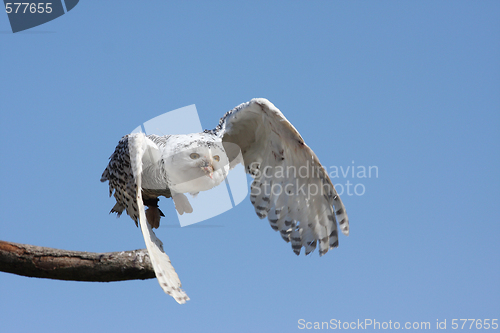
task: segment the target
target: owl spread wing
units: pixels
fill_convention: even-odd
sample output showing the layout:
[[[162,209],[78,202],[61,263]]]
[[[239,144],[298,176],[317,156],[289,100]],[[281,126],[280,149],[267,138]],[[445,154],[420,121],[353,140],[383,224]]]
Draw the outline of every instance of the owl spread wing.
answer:
[[[154,220],[149,217],[162,212],[157,208],[158,195],[163,195],[170,198],[170,193],[166,185],[166,180],[151,177],[156,171],[160,157],[160,148],[169,137],[147,136],[141,133],[123,136],[110,159],[110,161],[101,178],[102,182],[109,181],[110,195],[114,193],[116,204],[111,211],[118,213],[118,217],[126,208],[127,213],[135,222],[139,222],[150,258],[158,281],[163,290],[181,304],[185,303],[189,298],[181,288],[181,282],[170,261],[168,255],[164,252],[162,243],[153,232],[152,227],[159,227],[156,223],[147,223],[146,214],[148,214],[149,221]],[[149,184],[147,190],[142,187],[143,183]],[[144,206],[145,202],[149,207],[146,213]],[[165,184],[161,185],[163,180]]]
[[[349,223],[345,208],[326,171],[315,154],[306,144],[296,129],[271,102],[265,99],[255,99],[240,105],[226,113],[214,130],[208,131],[221,137],[223,142],[229,142],[237,145],[241,149],[246,171],[255,178],[251,186],[251,201],[259,218],[267,217],[272,228],[280,233],[284,240],[291,243],[293,251],[298,255],[304,246],[306,255],[310,253],[318,246],[320,257],[338,245],[337,220],[341,230],[345,235],[349,235]],[[231,161],[238,152],[229,149],[235,145],[230,145],[226,150]]]

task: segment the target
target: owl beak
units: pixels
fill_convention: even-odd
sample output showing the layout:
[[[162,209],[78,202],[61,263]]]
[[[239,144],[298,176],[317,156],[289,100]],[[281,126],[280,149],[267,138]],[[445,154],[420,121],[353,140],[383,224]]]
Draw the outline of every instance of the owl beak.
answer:
[[[202,168],[207,174],[211,179],[213,179],[213,175],[214,169],[212,164],[207,162],[202,166]]]

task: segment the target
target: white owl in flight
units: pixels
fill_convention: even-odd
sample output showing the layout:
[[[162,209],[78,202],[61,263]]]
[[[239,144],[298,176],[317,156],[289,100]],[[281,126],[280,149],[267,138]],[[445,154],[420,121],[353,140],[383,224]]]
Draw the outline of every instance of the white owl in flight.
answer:
[[[110,197],[114,193],[116,203],[110,212],[116,212],[120,216],[124,210],[141,228],[157,278],[163,290],[181,304],[190,299],[181,288],[181,283],[160,241],[151,228],[158,228],[162,214],[158,206],[159,196],[171,197],[179,214],[189,213],[193,210],[185,193],[195,195],[199,192],[208,190],[222,183],[230,169],[240,162],[244,164],[246,172],[254,178],[251,188],[250,199],[259,218],[267,217],[273,230],[279,231],[282,238],[290,243],[295,254],[299,255],[303,246],[307,256],[318,246],[320,256],[338,246],[337,220],[344,235],[349,235],[349,224],[345,208],[328,175],[315,154],[306,144],[296,129],[272,103],[260,97],[242,104],[229,111],[223,116],[215,129],[194,134],[157,136],[140,133],[126,135],[119,142],[101,178],[101,182],[108,181]]]

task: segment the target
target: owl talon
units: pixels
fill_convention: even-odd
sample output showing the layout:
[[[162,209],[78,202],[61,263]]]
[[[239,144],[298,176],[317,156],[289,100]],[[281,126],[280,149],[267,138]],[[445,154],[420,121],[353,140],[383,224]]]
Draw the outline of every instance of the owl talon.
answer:
[[[160,224],[161,215],[162,216],[164,216],[162,212],[156,207],[153,207],[149,206],[145,213],[146,213],[146,218],[148,222],[152,227],[153,228],[158,228]]]
[[[183,215],[185,213],[192,213],[193,209],[188,200],[186,196],[182,193],[177,193],[172,195],[172,198],[174,202],[175,207],[179,215]]]

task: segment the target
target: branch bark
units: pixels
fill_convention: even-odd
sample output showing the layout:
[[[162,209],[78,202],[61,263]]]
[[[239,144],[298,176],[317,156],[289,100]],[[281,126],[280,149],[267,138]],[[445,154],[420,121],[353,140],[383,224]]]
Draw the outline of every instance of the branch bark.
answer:
[[[117,252],[99,253],[72,251],[8,242],[0,240],[0,271],[6,272],[29,277],[33,277],[75,281],[105,282],[155,278],[155,274],[148,254],[146,249]]]

